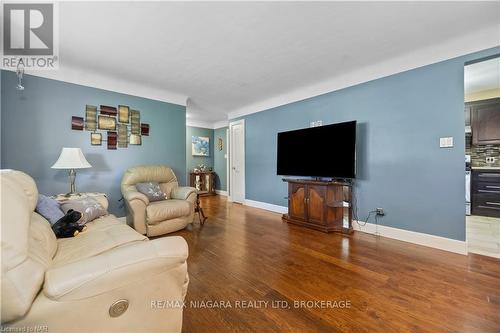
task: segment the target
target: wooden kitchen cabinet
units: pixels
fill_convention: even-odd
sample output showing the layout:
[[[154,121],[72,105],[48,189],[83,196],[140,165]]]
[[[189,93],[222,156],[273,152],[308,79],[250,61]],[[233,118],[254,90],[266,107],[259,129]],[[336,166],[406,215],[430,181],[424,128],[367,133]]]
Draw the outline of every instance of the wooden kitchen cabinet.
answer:
[[[491,99],[466,103],[466,108],[469,107],[471,112],[472,136],[472,141],[473,145],[500,144],[500,98]]]
[[[500,217],[500,168],[496,169],[484,170],[472,170],[472,214],[476,215],[492,217]]]

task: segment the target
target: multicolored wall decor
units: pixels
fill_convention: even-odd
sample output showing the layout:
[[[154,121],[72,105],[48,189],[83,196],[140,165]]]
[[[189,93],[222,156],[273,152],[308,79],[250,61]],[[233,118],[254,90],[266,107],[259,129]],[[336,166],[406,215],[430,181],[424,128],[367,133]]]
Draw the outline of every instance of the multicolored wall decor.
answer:
[[[90,139],[92,146],[101,146],[103,141],[107,142],[107,149],[112,150],[119,148],[126,148],[130,145],[142,145],[142,136],[149,136],[150,125],[146,123],[140,123],[140,111],[136,110],[131,110],[128,106],[122,105],[118,105],[118,107],[101,105],[99,109],[95,106],[91,105],[86,105],[85,116],[85,121],[83,117],[73,116],[71,120],[71,126],[72,130],[86,130],[91,132]],[[103,140],[103,135],[97,130],[106,131],[106,140]]]

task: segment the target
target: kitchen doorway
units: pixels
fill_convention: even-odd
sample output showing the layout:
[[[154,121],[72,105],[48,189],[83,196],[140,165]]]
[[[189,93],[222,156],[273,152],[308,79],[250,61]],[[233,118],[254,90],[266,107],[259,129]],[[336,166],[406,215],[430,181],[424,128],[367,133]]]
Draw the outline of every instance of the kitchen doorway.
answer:
[[[500,56],[486,60],[464,65],[464,85],[465,135],[466,149],[465,153],[466,225],[466,236],[468,252],[500,258]]]

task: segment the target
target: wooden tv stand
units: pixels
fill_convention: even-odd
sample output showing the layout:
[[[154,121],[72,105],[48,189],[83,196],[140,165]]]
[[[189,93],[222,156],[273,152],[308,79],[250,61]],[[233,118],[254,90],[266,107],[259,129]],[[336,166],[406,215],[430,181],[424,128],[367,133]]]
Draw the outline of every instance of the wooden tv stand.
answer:
[[[288,214],[284,214],[282,219],[286,222],[326,232],[340,232],[346,234],[352,233],[352,184],[345,182],[312,180],[300,179],[283,179],[288,185]]]

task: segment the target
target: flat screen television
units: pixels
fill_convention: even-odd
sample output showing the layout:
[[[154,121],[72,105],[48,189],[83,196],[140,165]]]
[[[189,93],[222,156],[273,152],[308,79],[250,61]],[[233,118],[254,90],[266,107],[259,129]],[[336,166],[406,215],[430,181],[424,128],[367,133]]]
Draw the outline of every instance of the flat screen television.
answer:
[[[356,121],[352,121],[322,126],[278,133],[277,142],[277,174],[284,176],[303,176],[318,177],[341,178],[355,178],[356,170]]]

